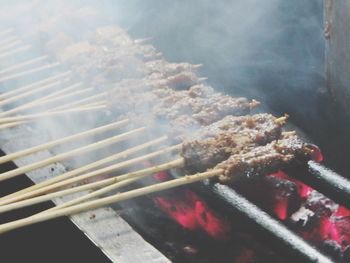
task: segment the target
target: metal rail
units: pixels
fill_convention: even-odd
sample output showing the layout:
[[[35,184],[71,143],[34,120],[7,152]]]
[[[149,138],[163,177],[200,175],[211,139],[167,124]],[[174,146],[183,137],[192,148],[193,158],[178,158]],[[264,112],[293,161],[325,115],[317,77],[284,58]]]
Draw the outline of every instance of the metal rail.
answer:
[[[221,201],[226,212],[243,218],[248,223],[252,226],[251,229],[256,234],[268,241],[277,251],[284,255],[288,255],[291,262],[307,262],[330,263],[333,261],[295,234],[286,227],[263,211],[252,203],[237,193],[233,189],[228,186],[217,183],[203,182],[197,189],[198,191],[216,201]]]
[[[297,179],[301,180],[310,186],[314,188],[336,202],[343,205],[349,209],[350,209],[350,181],[343,177],[326,167],[318,163],[313,161],[309,161],[308,166],[310,174],[309,176],[300,176],[296,175]]]

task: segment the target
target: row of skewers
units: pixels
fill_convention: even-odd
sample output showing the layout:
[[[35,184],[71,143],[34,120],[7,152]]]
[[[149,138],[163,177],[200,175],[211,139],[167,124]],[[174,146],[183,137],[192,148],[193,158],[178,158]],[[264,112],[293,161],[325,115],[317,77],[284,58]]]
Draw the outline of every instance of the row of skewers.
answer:
[[[108,83],[108,75],[114,70],[106,69],[106,63],[99,69],[98,79],[106,88],[98,93],[81,99],[80,96],[97,89],[77,89],[85,84],[75,83],[4,111],[0,115],[0,129],[10,128],[44,117],[51,117],[68,113],[85,112],[106,109],[107,100],[111,94],[115,103],[108,105],[111,112],[120,119],[115,122],[68,136],[0,157],[0,163],[7,162],[66,143],[113,130],[120,129],[121,133],[22,167],[0,174],[0,182],[58,162],[111,145],[128,141],[135,137],[145,137],[145,141],[93,162],[9,195],[0,198],[0,213],[3,213],[78,192],[91,191],[78,198],[29,217],[0,225],[0,233],[65,215],[70,215],[104,206],[121,201],[210,178],[229,184],[242,177],[264,174],[297,163],[304,163],[312,157],[313,149],[298,138],[294,132],[283,132],[282,127],[286,121],[287,117],[276,118],[269,114],[244,115],[259,104],[255,101],[249,101],[244,98],[234,98],[217,93],[207,86],[191,72],[187,72],[192,67],[187,64],[175,66],[160,60],[153,60],[149,57],[159,57],[157,52],[151,56],[147,55],[136,61],[142,71],[149,70],[147,74],[139,79],[123,79],[118,82]],[[46,92],[53,86],[68,82],[67,77],[78,72],[86,61],[80,62],[70,53],[69,59],[59,61],[69,66],[70,61],[74,61],[71,72],[62,73],[28,85],[5,92],[0,95],[0,106],[6,106],[37,93]],[[175,168],[180,168],[192,174],[180,178],[103,197],[154,173]],[[108,37],[97,38],[95,47],[88,50],[94,54],[87,57],[101,57],[100,46],[110,54],[119,38],[127,38],[122,32],[108,28],[97,32],[108,32]],[[25,115],[12,115],[43,105],[55,105],[42,112]],[[154,166],[125,173],[119,173],[126,168],[132,169],[147,160],[153,160]],[[128,41],[130,45],[123,49],[135,56],[135,51],[140,44]],[[23,65],[32,65],[30,61],[26,61],[3,70],[5,72],[21,69]],[[96,64],[93,59],[79,76],[87,77],[86,72],[91,72]],[[126,62],[121,57],[110,59],[108,65],[116,66]],[[57,106],[53,103],[70,96],[72,100],[62,105]],[[117,174],[103,179],[90,181],[91,179],[110,174]],[[21,77],[25,72],[12,74],[12,80]],[[28,73],[40,72],[41,65]],[[134,87],[137,91],[132,97],[129,93]],[[0,35],[12,34],[10,29]],[[4,76],[2,82],[9,81],[9,77]],[[148,123],[159,124],[160,118],[163,124],[154,126]],[[0,53],[0,57],[10,52],[5,48],[6,53]],[[165,155],[167,160],[159,162]],[[157,130],[162,125],[161,134]]]

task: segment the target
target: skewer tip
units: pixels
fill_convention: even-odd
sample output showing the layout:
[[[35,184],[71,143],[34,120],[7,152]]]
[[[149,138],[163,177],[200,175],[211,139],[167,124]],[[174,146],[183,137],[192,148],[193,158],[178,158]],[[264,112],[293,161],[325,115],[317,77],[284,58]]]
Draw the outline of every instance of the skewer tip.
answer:
[[[281,135],[286,136],[291,136],[296,135],[296,131],[285,131],[281,133],[283,134]]]
[[[137,44],[141,44],[146,43],[152,40],[154,38],[150,37],[145,37],[147,38],[142,38],[134,40],[134,43]]]
[[[284,125],[289,117],[289,116],[288,114],[284,114],[284,116],[280,117],[275,119],[275,123],[280,125]]]
[[[260,102],[254,99],[252,99],[252,100],[249,104],[249,106],[251,110],[257,107],[261,104]]]
[[[194,64],[191,66],[195,69],[197,69],[203,66],[203,64]]]

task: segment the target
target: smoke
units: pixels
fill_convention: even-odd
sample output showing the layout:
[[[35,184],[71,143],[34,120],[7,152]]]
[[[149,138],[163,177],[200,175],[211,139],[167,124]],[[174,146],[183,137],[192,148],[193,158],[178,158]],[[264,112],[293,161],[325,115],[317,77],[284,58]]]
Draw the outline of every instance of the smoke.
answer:
[[[34,48],[12,60],[1,61],[3,68],[32,56],[39,56],[49,51],[59,57],[65,51],[64,55],[69,57],[69,52],[63,48],[69,46],[80,50],[87,63],[89,59],[84,50],[97,48],[91,41],[95,35],[95,28],[115,24],[126,29],[133,38],[152,37],[151,43],[162,53],[167,60],[176,62],[187,61],[195,64],[200,63],[204,65],[201,71],[201,75],[209,77],[208,83],[216,89],[232,95],[242,95],[260,100],[279,113],[287,112],[299,117],[302,123],[312,123],[309,116],[316,116],[314,105],[318,98],[316,92],[322,84],[323,77],[322,0],[306,1],[260,0],[186,1],[154,0],[150,1],[130,0],[74,1],[1,1],[0,20],[3,28],[14,27],[19,36],[32,44]],[[65,134],[95,126],[102,123],[103,118],[96,118],[93,114],[78,120],[75,116],[68,116],[59,120],[51,119],[41,121],[35,124],[45,130],[49,138],[61,137]],[[48,71],[42,74],[3,84],[1,89],[6,90],[25,85],[43,77],[51,75],[54,71]],[[127,70],[115,74],[116,81],[126,76],[141,78],[143,73],[137,70],[137,58]],[[71,82],[80,81],[79,77],[72,76]],[[61,65],[57,72],[69,69]],[[91,84],[88,79],[83,79],[84,85]],[[142,111],[149,111],[146,106]]]
[[[295,122],[309,131],[313,132],[313,126],[323,121],[319,116],[319,105],[325,91],[324,82],[324,59],[323,12],[323,0],[299,1],[272,0],[261,1],[257,0],[213,1],[137,1],[115,1],[115,7],[124,11],[119,11],[118,22],[129,29],[129,33],[133,36],[142,37],[153,37],[152,42],[164,55],[169,61],[187,61],[204,65],[201,71],[202,75],[209,77],[208,82],[216,89],[232,95],[241,95],[260,100],[267,106],[278,114],[289,113]]]
[[[204,65],[200,72],[202,76],[208,77],[208,83],[217,90],[235,96],[245,96],[261,101],[263,110],[271,111],[277,114],[289,113],[292,121],[323,146],[329,118],[325,112],[329,105],[329,100],[325,85],[325,44],[323,24],[323,0],[304,1],[300,0],[291,1],[277,0],[235,0],[211,1],[207,0],[195,1],[151,1],[133,0],[131,1],[114,1],[114,6],[118,11],[118,23],[129,29],[129,33],[135,37],[152,37],[152,42],[164,55],[170,61],[187,61],[193,63],[200,63]]]

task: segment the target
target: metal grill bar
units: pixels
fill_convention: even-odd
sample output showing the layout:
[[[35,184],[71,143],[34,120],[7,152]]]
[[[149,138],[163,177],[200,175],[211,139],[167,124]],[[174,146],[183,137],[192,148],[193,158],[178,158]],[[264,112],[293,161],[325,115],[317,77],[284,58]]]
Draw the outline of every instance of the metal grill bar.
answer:
[[[302,181],[309,185],[338,203],[343,205],[349,209],[350,209],[350,181],[343,177],[326,167],[318,163],[313,161],[309,161],[308,164],[310,176],[301,176],[297,178]]]
[[[266,213],[249,201],[237,193],[230,187],[219,183],[213,183],[205,182],[200,184],[197,190],[215,201],[221,201],[224,207],[225,211],[236,216],[244,217],[245,221],[252,225],[252,229],[255,229],[254,234],[257,234],[263,237],[283,255],[289,255],[291,262],[308,262],[329,263],[334,262],[313,247]]]

